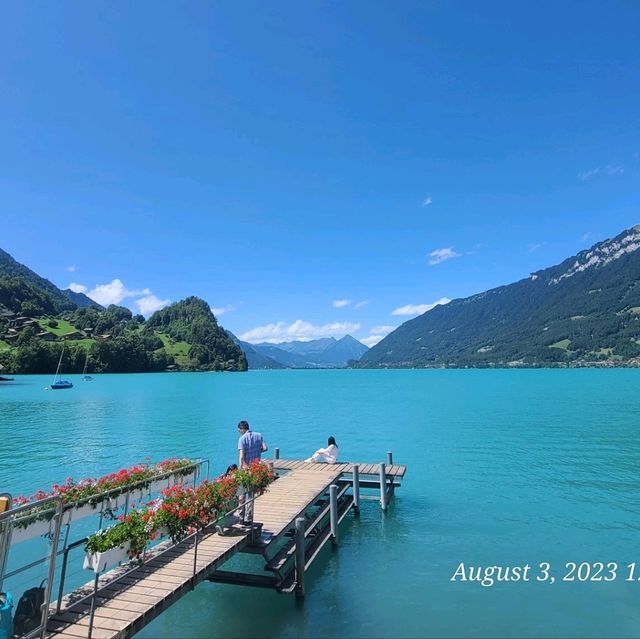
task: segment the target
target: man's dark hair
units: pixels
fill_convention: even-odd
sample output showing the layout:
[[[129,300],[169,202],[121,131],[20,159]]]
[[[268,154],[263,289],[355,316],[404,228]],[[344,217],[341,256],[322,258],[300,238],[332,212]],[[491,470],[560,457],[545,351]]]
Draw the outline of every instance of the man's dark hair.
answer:
[[[250,429],[249,424],[247,421],[243,420],[238,423],[238,428],[244,430],[248,430]]]

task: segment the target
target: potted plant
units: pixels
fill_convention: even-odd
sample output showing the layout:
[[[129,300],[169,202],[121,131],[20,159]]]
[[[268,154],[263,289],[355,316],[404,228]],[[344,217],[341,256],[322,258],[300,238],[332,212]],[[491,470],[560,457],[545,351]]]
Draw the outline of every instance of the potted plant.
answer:
[[[155,513],[153,519],[155,531],[165,529],[174,543],[179,541],[189,534],[189,530],[195,527],[198,522],[198,514],[195,507],[196,498],[194,489],[180,486],[174,486],[163,491],[163,499]]]
[[[143,553],[150,538],[153,528],[152,513],[146,508],[144,511],[133,511],[115,525],[107,529],[99,531],[88,539],[85,549],[86,553],[83,565],[84,569],[92,570],[97,573],[102,572],[106,567],[127,559],[137,558]]]
[[[275,479],[275,475],[268,465],[258,460],[254,460],[246,469],[239,469],[235,471],[234,478],[244,489],[248,493],[260,494],[264,492],[269,484]]]

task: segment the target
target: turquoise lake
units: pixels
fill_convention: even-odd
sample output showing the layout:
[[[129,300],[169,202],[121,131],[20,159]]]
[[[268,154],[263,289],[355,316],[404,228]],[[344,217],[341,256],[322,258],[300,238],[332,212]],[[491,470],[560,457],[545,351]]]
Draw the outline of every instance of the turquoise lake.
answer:
[[[640,581],[626,581],[628,563],[640,563],[640,370],[397,370],[255,371],[244,374],[99,375],[89,384],[72,375],[74,390],[44,391],[50,377],[26,376],[0,386],[0,489],[22,495],[71,477],[96,476],[142,460],[181,456],[209,458],[215,475],[236,459],[237,422],[244,418],[287,458],[304,458],[335,435],[342,460],[379,462],[392,450],[396,462],[408,465],[407,476],[385,516],[375,502],[364,502],[360,519],[349,516],[342,523],[339,549],[326,547],[308,574],[305,603],[269,591],[204,583],[144,629],[139,637],[640,637]],[[468,566],[531,566],[532,581],[482,585],[450,581],[460,562]],[[566,562],[618,562],[618,577],[611,581],[562,581]],[[536,582],[540,562],[549,562],[556,583]]]

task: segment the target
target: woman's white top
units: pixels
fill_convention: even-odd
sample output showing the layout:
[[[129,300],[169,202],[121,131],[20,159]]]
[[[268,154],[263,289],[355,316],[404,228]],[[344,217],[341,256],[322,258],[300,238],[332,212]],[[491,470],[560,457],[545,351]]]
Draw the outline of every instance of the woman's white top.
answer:
[[[327,447],[323,449],[319,449],[318,452],[324,455],[327,463],[336,463],[338,459],[338,447],[332,444]]]

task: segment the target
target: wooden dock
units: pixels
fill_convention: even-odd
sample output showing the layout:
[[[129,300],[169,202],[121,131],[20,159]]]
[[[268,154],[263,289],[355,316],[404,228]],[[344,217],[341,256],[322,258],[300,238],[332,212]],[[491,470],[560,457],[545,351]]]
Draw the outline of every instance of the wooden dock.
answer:
[[[121,639],[132,636],[203,580],[241,585],[273,588],[282,593],[295,592],[299,596],[304,595],[304,572],[328,541],[338,542],[337,526],[349,511],[357,507],[359,488],[378,488],[385,504],[406,472],[405,466],[391,464],[385,467],[385,488],[380,489],[380,464],[358,464],[354,474],[354,464],[318,464],[276,459],[273,467],[281,475],[264,494],[255,499],[254,529],[232,526],[223,536],[207,528],[196,544],[194,538],[160,550],[158,554],[136,568],[126,566],[105,574],[95,594],[93,622],[91,624],[91,599],[94,587],[86,586],[65,598],[59,613],[52,609],[48,622],[46,636],[52,639]],[[237,552],[249,552],[263,557],[262,574],[225,571],[220,567]],[[358,479],[358,487],[354,489],[354,478]]]

